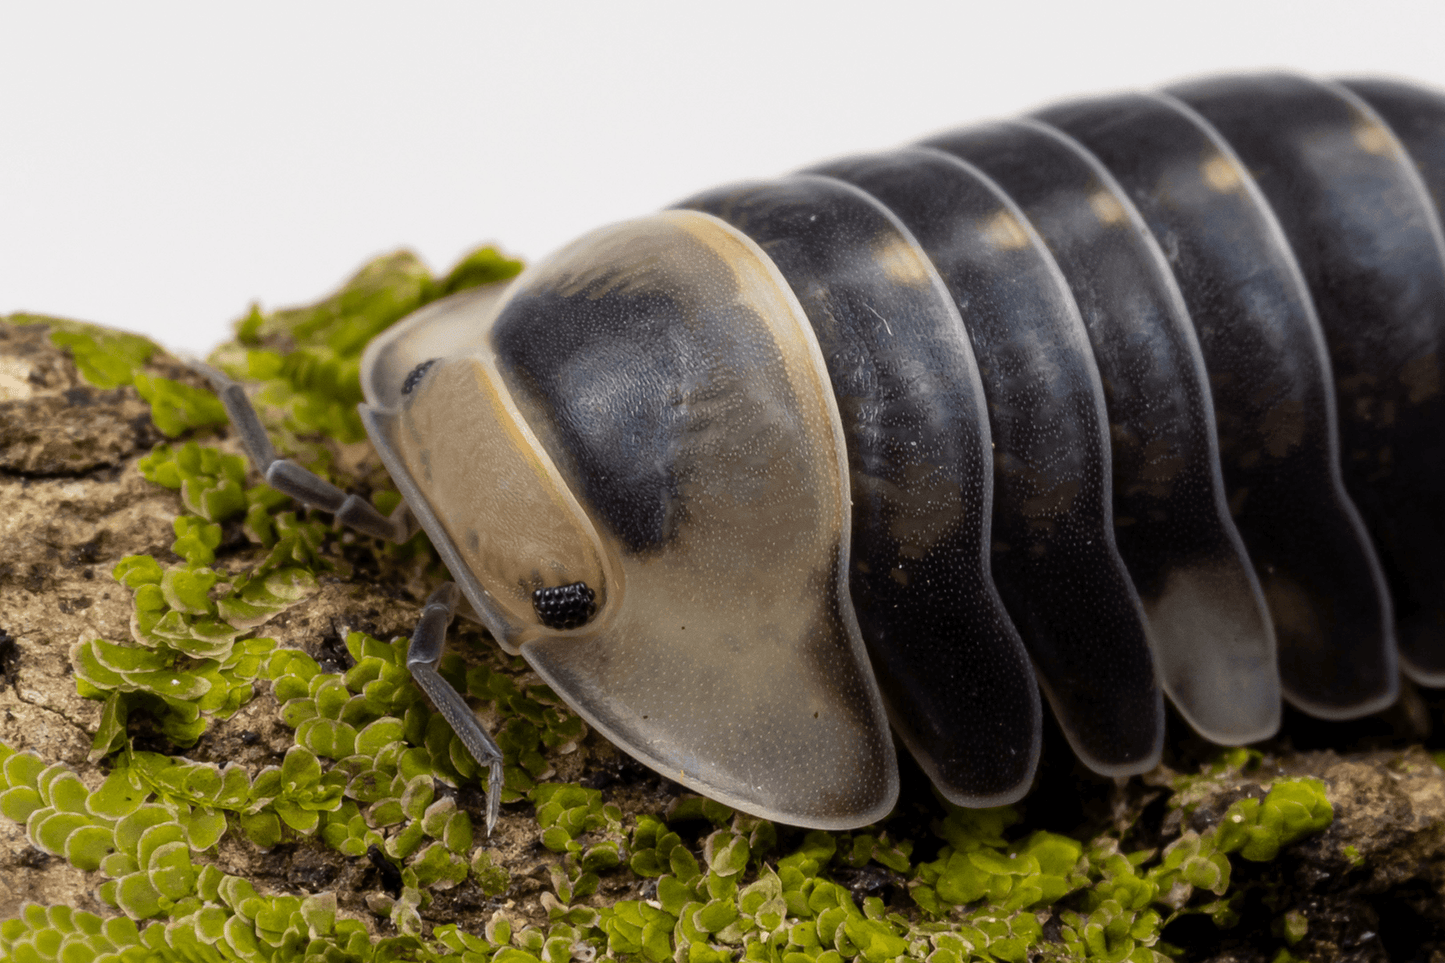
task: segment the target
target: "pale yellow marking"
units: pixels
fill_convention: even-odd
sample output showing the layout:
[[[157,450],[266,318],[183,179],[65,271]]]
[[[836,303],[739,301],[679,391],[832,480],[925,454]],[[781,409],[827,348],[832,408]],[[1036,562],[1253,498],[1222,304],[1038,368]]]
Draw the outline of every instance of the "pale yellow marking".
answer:
[[[1100,222],[1106,225],[1117,225],[1125,222],[1127,218],[1127,213],[1124,207],[1111,191],[1100,189],[1090,194],[1088,200],[1091,208]]]
[[[926,286],[932,283],[932,275],[929,263],[917,248],[900,235],[889,233],[873,246],[873,257],[888,279],[899,284],[914,286]]]
[[[1210,188],[1220,193],[1233,193],[1239,189],[1242,181],[1242,173],[1231,159],[1221,153],[1212,153],[1201,162],[1201,172],[1205,182]]]
[[[1029,245],[1029,238],[1027,230],[1011,212],[1004,210],[996,213],[987,220],[982,227],[982,233],[986,241],[999,250],[1019,250]]]
[[[1380,156],[1393,157],[1398,155],[1398,145],[1391,131],[1384,126],[1366,121],[1355,123],[1353,131],[1354,138],[1359,147],[1369,153]]]

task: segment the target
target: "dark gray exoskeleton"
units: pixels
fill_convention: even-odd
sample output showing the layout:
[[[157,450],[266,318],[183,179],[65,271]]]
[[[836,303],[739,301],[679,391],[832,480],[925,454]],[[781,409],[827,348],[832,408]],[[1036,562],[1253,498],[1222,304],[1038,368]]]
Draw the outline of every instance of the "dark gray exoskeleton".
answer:
[[[591,233],[504,285],[467,291],[425,307],[374,340],[363,359],[364,424],[406,503],[392,519],[275,456],[240,387],[213,373],[242,439],[270,484],[374,536],[403,539],[420,523],[456,579],[429,598],[408,659],[415,677],[490,775],[488,828],[495,820],[502,758],[463,700],[434,672],[454,613],[475,618],[613,743],[673,780],[749,813],[804,827],[854,828],[886,815],[899,790],[890,726],[948,800],[975,807],[1013,802],[1029,789],[1039,757],[1042,691],[1081,760],[1103,775],[1134,775],[1158,763],[1166,696],[1207,739],[1241,745],[1273,734],[1285,699],[1318,718],[1357,718],[1395,700],[1400,668],[1423,685],[1445,685],[1445,96],[1402,84],[1262,75],[1186,83],[1159,93],[1085,100],[933,138],[918,147],[831,162],[799,175],[705,192],[666,212]]]

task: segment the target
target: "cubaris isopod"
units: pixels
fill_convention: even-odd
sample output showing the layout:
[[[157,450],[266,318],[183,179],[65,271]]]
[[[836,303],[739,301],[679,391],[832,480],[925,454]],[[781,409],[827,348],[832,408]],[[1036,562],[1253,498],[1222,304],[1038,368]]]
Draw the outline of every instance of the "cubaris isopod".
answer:
[[[950,801],[994,806],[1023,796],[1038,764],[1042,691],[1080,758],[1101,774],[1133,775],[1159,760],[1165,693],[1203,736],[1231,745],[1273,734],[1283,699],[1320,718],[1356,718],[1395,700],[1399,668],[1424,685],[1445,685],[1445,268],[1439,207],[1445,194],[1445,97],[1404,84],[1260,75],[1191,82],[1155,93],[1075,101],[884,154],[835,160],[794,176],[703,192],[666,212],[594,231],[507,283],[431,304],[378,337],[364,356],[362,420],[406,502],[392,519],[275,456],[239,386],[215,376],[244,442],[270,484],[368,533],[395,538],[424,527],[456,580],[434,593],[411,642],[414,675],[491,775],[489,825],[496,817],[501,756],[462,699],[434,671],[453,614],[475,617],[605,737],[657,771],[740,810],[804,827],[853,828],[885,816],[899,791],[891,728]]]

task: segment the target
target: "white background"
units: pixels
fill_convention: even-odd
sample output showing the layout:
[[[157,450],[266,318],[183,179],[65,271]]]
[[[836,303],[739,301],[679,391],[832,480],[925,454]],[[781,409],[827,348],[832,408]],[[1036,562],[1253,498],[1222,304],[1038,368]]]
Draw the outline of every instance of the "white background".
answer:
[[[1148,85],[1209,72],[1282,66],[1318,73],[1383,73],[1445,87],[1445,2],[1081,1],[1066,3],[757,3],[427,3],[11,3],[4,0],[0,17],[0,314],[23,308],[139,330],[174,348],[203,353],[255,299],[268,308],[320,297],[375,254],[410,246],[438,272],[478,243],[494,239],[514,254],[534,259],[592,227],[653,210],[720,182],[776,174],[838,154],[886,148],[943,128],[1026,109],[1061,97]]]

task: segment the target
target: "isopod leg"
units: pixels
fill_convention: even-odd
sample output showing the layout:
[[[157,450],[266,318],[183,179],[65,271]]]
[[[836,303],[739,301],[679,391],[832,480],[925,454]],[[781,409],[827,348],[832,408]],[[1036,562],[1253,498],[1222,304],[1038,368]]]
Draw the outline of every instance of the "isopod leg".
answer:
[[[212,384],[254,466],[273,488],[307,505],[333,513],[337,521],[366,534],[396,542],[404,541],[417,531],[417,524],[404,501],[390,517],[383,515],[361,497],[346,492],[291,461],[278,458],[266,432],[241,385],[215,369],[197,364]],[[457,610],[461,595],[455,583],[447,582],[430,595],[411,638],[408,653],[408,670],[436,707],[441,712],[476,761],[489,769],[486,825],[489,836],[498,817],[503,776],[502,755],[494,740],[484,731],[461,695],[435,671],[444,650],[446,631]]]
[[[503,781],[503,757],[496,743],[482,727],[463,697],[435,670],[445,648],[446,631],[455,614],[461,593],[454,583],[446,582],[429,596],[411,638],[406,664],[413,677],[448,722],[474,759],[489,770],[487,797],[486,827],[489,836],[499,815],[500,797]]]
[[[417,531],[417,525],[404,501],[391,516],[385,516],[363,498],[346,492],[292,461],[278,458],[266,432],[242,386],[221,372],[202,364],[194,364],[196,368],[206,375],[224,406],[232,425],[256,468],[271,487],[309,506],[333,513],[337,521],[363,533],[390,541],[403,542]]]

